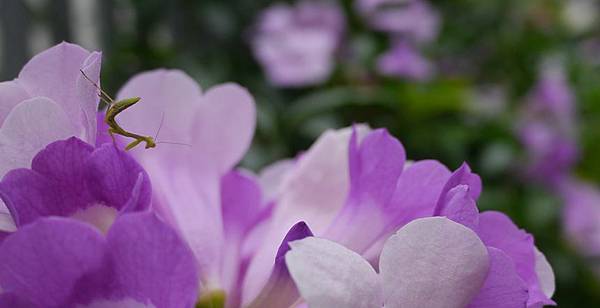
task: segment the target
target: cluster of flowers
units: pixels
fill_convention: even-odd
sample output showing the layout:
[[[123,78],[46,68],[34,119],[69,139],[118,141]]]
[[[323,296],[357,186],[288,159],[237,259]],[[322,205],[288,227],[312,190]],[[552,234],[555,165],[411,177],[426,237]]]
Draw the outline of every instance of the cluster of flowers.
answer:
[[[300,0],[296,5],[278,4],[266,9],[260,16],[255,26],[252,44],[255,56],[264,68],[269,79],[275,86],[296,87],[321,84],[329,78],[344,40],[346,20],[343,10],[333,1]],[[419,80],[428,79],[432,73],[431,63],[419,53],[417,46],[430,42],[437,36],[439,25],[439,16],[425,0],[356,0],[356,12],[363,18],[372,29],[385,32],[391,37],[392,47],[377,60],[377,70],[381,75]]]
[[[520,138],[528,153],[528,167],[525,176],[530,180],[541,184],[557,194],[562,199],[564,204],[562,217],[564,230],[579,251],[587,257],[594,258],[600,256],[600,222],[600,190],[596,187],[580,180],[573,176],[575,166],[579,158],[579,147],[577,137],[575,99],[563,70],[557,64],[546,66],[542,71],[539,81],[529,95],[528,100],[523,111],[519,127]],[[600,274],[600,268],[595,268]]]
[[[482,188],[480,178],[465,164],[453,172],[435,160],[407,161],[402,144],[383,129],[371,129],[363,125],[324,133],[307,152],[294,159],[277,162],[257,174],[234,168],[249,147],[255,126],[256,111],[252,96],[237,84],[224,84],[204,91],[182,71],[156,70],[134,76],[118,93],[117,99],[140,95],[143,101],[120,115],[119,121],[127,129],[151,136],[160,129],[160,139],[185,143],[191,146],[164,145],[151,150],[135,149],[126,154],[109,138],[102,121],[97,122],[97,90],[81,77],[80,68],[96,82],[100,71],[100,53],[91,53],[75,45],[62,43],[32,58],[16,80],[0,83],[2,176],[0,195],[6,206],[0,255],[0,307],[213,307],[417,307],[539,307],[553,304],[554,279],[551,267],[535,246],[533,237],[516,226],[506,215],[494,211],[479,213],[476,204]]]

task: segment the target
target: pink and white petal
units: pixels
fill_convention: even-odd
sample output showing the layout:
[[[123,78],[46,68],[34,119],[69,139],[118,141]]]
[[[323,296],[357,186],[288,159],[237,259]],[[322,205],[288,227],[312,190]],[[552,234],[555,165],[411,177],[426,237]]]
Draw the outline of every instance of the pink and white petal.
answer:
[[[80,136],[85,139],[88,143],[94,145],[97,131],[97,116],[99,99],[96,87],[81,74],[79,74],[76,83],[76,90],[79,97],[79,101],[82,112],[82,123],[85,130]],[[92,52],[84,61],[80,69],[94,82],[99,85],[100,83],[100,75],[102,55],[100,52]]]
[[[380,275],[382,279],[385,306],[390,308],[399,307],[464,307],[476,296],[484,282],[488,271],[489,259],[487,250],[479,238],[473,231],[462,225],[442,217],[429,217],[415,220],[402,228],[386,242],[380,257]]]
[[[31,97],[30,96],[21,85],[14,81],[7,81],[5,82],[0,82],[0,124],[4,122],[5,119],[13,108],[21,102]]]
[[[521,308],[525,307],[528,299],[528,289],[526,284],[519,276],[516,270],[514,263],[510,257],[500,250],[492,247],[488,247],[488,251],[490,259],[490,267],[485,281],[481,289],[475,298],[469,303],[468,308]]]
[[[311,308],[347,307],[352,308],[363,308],[381,307],[383,303],[381,295],[381,284],[378,275],[369,263],[358,254],[332,241],[313,237],[309,237],[302,240],[291,242],[291,251],[287,253],[285,259],[290,273],[297,286],[302,297]]]
[[[4,176],[8,171],[17,168],[24,168],[29,167],[34,156],[38,152],[51,142],[67,138],[75,135],[75,130],[67,115],[60,106],[50,99],[43,97],[35,97],[21,103],[14,108],[8,116],[0,129],[0,157],[2,162],[0,165],[0,176]]]
[[[182,71],[159,69],[141,73],[134,76],[124,85],[118,93],[116,99],[120,100],[133,97],[141,97],[141,101],[118,116],[119,123],[125,128],[140,134],[150,136],[155,136],[160,128],[159,140],[186,143],[192,142],[189,133],[202,91],[195,81]]]
[[[223,174],[235,166],[245,154],[251,143],[256,124],[256,110],[254,99],[246,89],[236,84],[223,84],[210,89],[203,95],[190,132],[195,150],[195,163],[201,165],[202,170],[211,167],[215,168],[218,173]]]
[[[92,105],[97,106],[98,99],[94,96],[93,101],[86,101],[82,103],[82,99],[92,98],[92,93],[96,93],[96,90],[90,87],[86,89],[89,93],[82,97],[80,92],[76,90],[77,80],[81,79],[81,74],[80,70],[86,59],[90,56],[90,52],[77,45],[63,42],[48,49],[35,56],[24,66],[19,75],[17,81],[32,97],[39,96],[43,96],[51,99],[59,105],[65,112],[68,120],[79,128],[83,126],[82,119],[82,105]]]

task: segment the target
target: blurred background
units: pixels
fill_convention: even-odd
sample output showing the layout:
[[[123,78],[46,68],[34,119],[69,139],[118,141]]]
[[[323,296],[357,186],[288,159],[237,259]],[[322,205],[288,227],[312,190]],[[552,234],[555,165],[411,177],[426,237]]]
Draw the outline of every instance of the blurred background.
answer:
[[[204,89],[229,80],[242,84],[254,95],[259,109],[258,127],[252,149],[242,164],[256,171],[270,162],[305,151],[322,131],[364,121],[374,127],[385,127],[403,142],[410,159],[436,158],[455,170],[464,160],[483,177],[484,189],[479,204],[481,210],[495,209],[508,213],[519,226],[534,234],[537,246],[546,254],[557,276],[556,300],[560,307],[600,307],[600,109],[600,0],[351,0],[341,1],[201,0],[96,0],[0,0],[0,80],[13,79],[31,56],[63,40],[77,43],[90,50],[103,50],[102,86],[113,94],[135,73],[160,67],[179,68],[195,78]]]

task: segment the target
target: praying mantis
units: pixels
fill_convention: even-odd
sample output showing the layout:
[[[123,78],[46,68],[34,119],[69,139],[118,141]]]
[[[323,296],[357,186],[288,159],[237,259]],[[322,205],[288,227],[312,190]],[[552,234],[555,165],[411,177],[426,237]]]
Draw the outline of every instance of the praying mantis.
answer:
[[[116,116],[125,110],[139,102],[142,98],[138,97],[127,98],[116,102],[106,93],[80,69],[80,71],[84,77],[86,79],[96,87],[99,91],[98,95],[102,101],[109,105],[105,114],[104,121],[109,127],[108,131],[115,143],[115,139],[114,135],[117,134],[126,137],[135,139],[126,146],[125,150],[129,150],[135,147],[144,141],[146,149],[157,147],[156,146],[155,138],[148,136],[144,136],[127,131],[118,124],[116,120]]]

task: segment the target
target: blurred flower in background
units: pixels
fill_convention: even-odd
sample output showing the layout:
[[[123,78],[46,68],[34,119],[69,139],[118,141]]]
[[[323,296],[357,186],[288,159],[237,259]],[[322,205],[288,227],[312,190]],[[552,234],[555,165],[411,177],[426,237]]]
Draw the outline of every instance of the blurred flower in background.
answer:
[[[296,87],[320,84],[328,79],[335,65],[335,55],[343,36],[346,25],[344,14],[334,0],[328,1],[302,0],[291,6],[283,3],[274,5],[261,13],[253,30],[252,45],[256,57],[263,67],[270,81],[276,86]]]

